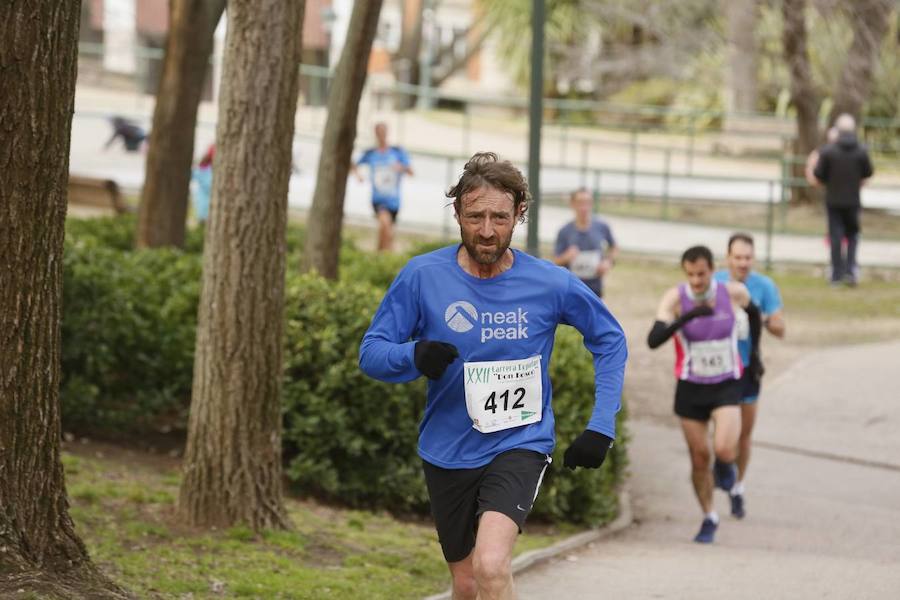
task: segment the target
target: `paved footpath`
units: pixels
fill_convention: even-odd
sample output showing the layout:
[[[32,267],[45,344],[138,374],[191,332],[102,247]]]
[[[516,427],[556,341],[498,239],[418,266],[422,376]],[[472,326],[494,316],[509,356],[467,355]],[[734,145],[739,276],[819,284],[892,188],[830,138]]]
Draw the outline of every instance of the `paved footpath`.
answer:
[[[631,484],[636,524],[618,535],[518,576],[517,584],[519,600],[555,598],[702,599],[900,599],[900,394],[895,373],[900,355],[900,342],[822,350],[799,361],[764,389],[757,433],[758,441],[747,482],[747,517],[741,522],[729,516],[726,494],[716,491],[716,504],[722,520],[715,545],[705,546],[690,542],[701,519],[691,488],[685,446],[674,418],[669,425],[640,420],[631,423]]]

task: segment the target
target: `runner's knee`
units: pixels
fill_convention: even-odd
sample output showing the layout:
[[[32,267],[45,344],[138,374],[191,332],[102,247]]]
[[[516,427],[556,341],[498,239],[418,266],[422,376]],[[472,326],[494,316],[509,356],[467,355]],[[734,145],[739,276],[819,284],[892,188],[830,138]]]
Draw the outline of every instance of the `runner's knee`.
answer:
[[[710,468],[711,458],[708,448],[692,448],[690,451],[691,462],[693,470],[698,471],[705,471]]]
[[[498,587],[502,588],[508,581],[511,576],[511,567],[509,558],[506,553],[490,550],[482,550],[475,553],[473,561],[473,566],[475,578],[480,588],[491,589]]]
[[[722,462],[731,463],[735,461],[737,456],[737,450],[736,445],[722,442],[717,442],[715,445],[715,454],[717,459]]]

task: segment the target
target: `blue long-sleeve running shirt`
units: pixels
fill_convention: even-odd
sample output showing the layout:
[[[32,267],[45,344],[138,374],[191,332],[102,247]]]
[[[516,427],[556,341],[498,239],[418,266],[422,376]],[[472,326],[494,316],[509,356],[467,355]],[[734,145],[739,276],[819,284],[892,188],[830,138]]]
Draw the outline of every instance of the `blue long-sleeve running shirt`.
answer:
[[[615,438],[615,415],[619,411],[627,352],[623,330],[598,296],[568,271],[515,249],[513,266],[494,278],[482,279],[470,275],[457,264],[458,244],[413,258],[395,278],[378,309],[359,349],[360,368],[369,376],[387,382],[408,382],[422,375],[413,362],[415,343],[423,339],[452,343],[460,354],[440,379],[429,381],[426,409],[419,431],[419,455],[426,461],[443,468],[477,468],[490,462],[497,454],[516,448],[551,454],[555,441],[549,366],[557,324],[573,325],[583,336],[585,346],[593,355],[596,385],[594,409],[587,428]],[[501,430],[485,433],[477,429],[467,406],[467,389],[482,421],[480,426],[487,427],[483,418],[504,417]],[[527,398],[534,390],[540,390],[540,400]],[[526,380],[533,373],[533,381],[519,385],[516,379]],[[490,373],[491,380],[481,378],[482,371]]]

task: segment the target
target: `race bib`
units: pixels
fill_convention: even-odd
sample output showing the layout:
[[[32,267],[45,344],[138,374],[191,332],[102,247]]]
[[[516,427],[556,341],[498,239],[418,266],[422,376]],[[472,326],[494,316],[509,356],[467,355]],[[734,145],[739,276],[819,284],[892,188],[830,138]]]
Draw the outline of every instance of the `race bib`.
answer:
[[[541,356],[537,355],[526,359],[498,361],[468,362],[464,363],[465,394],[468,413],[475,429],[483,433],[489,433],[536,423],[542,420],[542,397]]]
[[[396,191],[399,181],[399,173],[395,170],[393,165],[377,165],[373,171],[373,183],[376,191],[381,195],[393,195]]]
[[[702,377],[714,377],[729,373],[733,373],[735,369],[733,345],[732,339],[727,339],[693,342],[689,345],[690,368],[692,374]]]
[[[597,278],[597,271],[602,260],[602,256],[600,250],[593,250],[589,251],[581,251],[571,263],[570,268],[573,274],[580,279],[593,279]]]

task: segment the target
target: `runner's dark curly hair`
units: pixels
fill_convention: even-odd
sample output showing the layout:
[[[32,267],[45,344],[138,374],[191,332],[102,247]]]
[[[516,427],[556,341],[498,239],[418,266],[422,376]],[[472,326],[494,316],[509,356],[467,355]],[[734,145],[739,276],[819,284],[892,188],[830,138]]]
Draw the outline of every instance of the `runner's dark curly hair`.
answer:
[[[480,152],[473,155],[465,165],[463,173],[457,183],[446,192],[446,197],[452,200],[456,213],[460,214],[462,198],[468,193],[486,186],[494,188],[509,194],[513,200],[515,213],[519,216],[520,222],[524,222],[531,198],[527,182],[520,170],[507,160],[501,160],[495,152]]]

